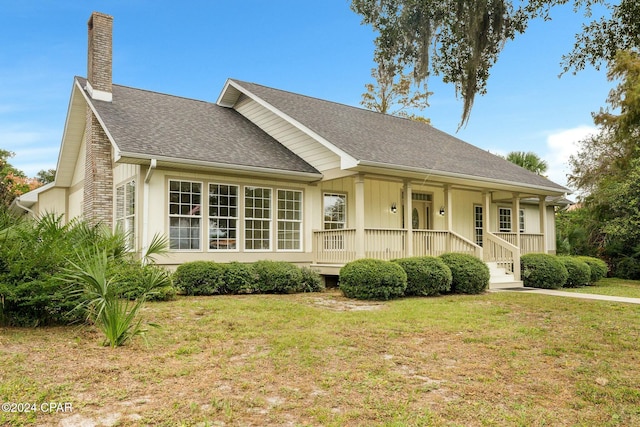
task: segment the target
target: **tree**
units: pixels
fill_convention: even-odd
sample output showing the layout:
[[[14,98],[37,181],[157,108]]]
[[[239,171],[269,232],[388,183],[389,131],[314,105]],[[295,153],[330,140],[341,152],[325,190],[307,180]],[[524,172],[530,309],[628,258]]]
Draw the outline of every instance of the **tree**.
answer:
[[[533,152],[514,151],[507,154],[506,159],[507,160],[524,168],[539,175],[543,174],[547,171],[548,167],[547,162],[541,159],[538,155]]]
[[[36,178],[42,185],[47,184],[53,182],[55,179],[56,170],[54,169],[43,170],[45,169],[41,170],[37,173]]]
[[[422,110],[428,106],[428,97],[431,93],[425,90],[414,89],[412,80],[408,75],[400,74],[397,79],[392,67],[380,67],[372,69],[371,75],[376,81],[376,83],[370,83],[365,85],[367,92],[363,94],[361,104],[367,109],[381,113],[393,115],[427,123],[431,123],[429,119],[408,112],[407,109],[415,109]]]
[[[10,164],[7,160],[16,155],[12,152],[7,150],[0,149],[0,206],[9,206],[15,197],[39,187],[41,184],[34,179],[28,178],[22,171],[17,169]]]
[[[550,19],[550,12],[553,7],[570,3],[577,9],[583,8],[587,20],[591,15],[592,6],[598,4],[607,6],[612,15],[584,26],[582,33],[577,35],[573,51],[563,58],[565,72],[571,69],[578,71],[588,64],[598,67],[602,61],[611,61],[618,50],[640,48],[640,6],[636,0],[621,0],[619,6],[617,0],[495,0],[352,0],[352,9],[363,17],[363,23],[371,25],[378,34],[375,43],[374,59],[379,64],[396,64],[399,70],[411,69],[413,78],[418,84],[426,81],[430,75],[440,75],[445,83],[453,83],[457,94],[463,98],[463,108],[460,127],[468,121],[475,95],[485,93],[490,70],[497,60],[506,42],[525,32],[529,21],[536,18]]]

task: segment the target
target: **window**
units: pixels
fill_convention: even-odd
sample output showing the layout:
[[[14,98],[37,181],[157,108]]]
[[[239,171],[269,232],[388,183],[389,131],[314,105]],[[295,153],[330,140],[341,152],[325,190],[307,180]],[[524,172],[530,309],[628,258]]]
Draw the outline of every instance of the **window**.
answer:
[[[237,230],[238,208],[238,186],[218,184],[209,184],[209,249],[214,250],[232,250],[237,248]]]
[[[483,246],[483,210],[482,206],[475,205],[474,208],[474,225],[475,241],[478,246]]]
[[[278,250],[301,250],[301,245],[302,206],[302,192],[290,190],[277,190],[277,206]]]
[[[498,217],[499,215],[499,232],[512,232],[511,212],[511,208],[499,208]]]
[[[135,181],[130,181],[122,185],[121,185],[116,188],[116,212],[115,217],[117,229],[125,233],[126,239],[127,249],[132,250],[135,248]]]
[[[169,222],[170,248],[181,250],[196,250],[200,249],[201,232],[201,219],[202,215],[201,211],[202,183],[196,182],[171,180],[169,183]]]
[[[269,250],[271,247],[270,243],[271,229],[271,189],[267,188],[251,187],[245,187],[245,194],[244,198],[245,204],[245,250]]]
[[[332,194],[324,193],[324,230],[341,229],[346,228],[346,195],[342,194]]]
[[[525,212],[522,208],[519,212],[519,229],[521,233],[524,233],[525,231]]]

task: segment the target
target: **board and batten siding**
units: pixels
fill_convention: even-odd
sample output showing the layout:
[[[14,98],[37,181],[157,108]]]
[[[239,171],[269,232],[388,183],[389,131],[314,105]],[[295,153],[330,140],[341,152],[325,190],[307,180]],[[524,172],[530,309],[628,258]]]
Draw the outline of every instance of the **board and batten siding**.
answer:
[[[281,143],[294,153],[305,160],[319,171],[323,171],[340,167],[340,159],[338,155],[332,152],[317,141],[291,124],[251,99],[243,96],[236,104],[233,108],[272,137]]]

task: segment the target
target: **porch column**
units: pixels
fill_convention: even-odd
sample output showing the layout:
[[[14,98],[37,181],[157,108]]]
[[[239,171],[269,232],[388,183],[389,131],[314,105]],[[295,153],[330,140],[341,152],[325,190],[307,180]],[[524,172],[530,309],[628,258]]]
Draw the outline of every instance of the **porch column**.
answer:
[[[547,225],[546,202],[546,196],[539,196],[539,205],[540,227],[540,232],[542,235],[542,247],[541,249],[543,253],[548,253],[547,240]]]
[[[446,220],[445,229],[448,231],[454,231],[453,229],[452,202],[452,194],[451,185],[445,185],[444,189],[445,205],[445,216]]]
[[[364,181],[364,177],[362,174],[358,174],[355,178],[355,253],[356,259],[365,258],[365,199]]]
[[[512,229],[515,229],[516,235],[516,247],[521,248],[521,243],[520,220],[520,213],[519,215],[520,207],[520,197],[519,193],[512,193],[513,200],[512,205],[513,205],[512,220]]]
[[[404,225],[406,232],[406,240],[405,244],[406,252],[406,257],[410,257],[413,256],[413,230],[412,213],[413,209],[412,204],[412,186],[410,180],[404,180]]]
[[[483,246],[484,244],[483,253],[485,255],[489,254],[488,253],[486,242],[488,242],[488,238],[487,236],[490,231],[490,226],[491,222],[490,220],[491,214],[490,216],[491,208],[491,193],[487,191],[483,193],[483,213],[482,211],[483,217]]]

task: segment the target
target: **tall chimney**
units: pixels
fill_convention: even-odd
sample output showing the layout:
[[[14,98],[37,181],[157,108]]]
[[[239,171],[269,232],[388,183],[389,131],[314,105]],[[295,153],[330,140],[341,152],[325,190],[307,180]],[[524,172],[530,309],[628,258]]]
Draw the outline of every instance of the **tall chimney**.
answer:
[[[87,90],[89,94],[93,99],[110,102],[112,101],[112,39],[113,17],[99,12],[93,12],[88,22],[88,59]]]
[[[88,104],[86,110],[85,143],[85,168],[83,202],[83,215],[86,220],[93,224],[101,223],[113,227],[113,168],[111,143],[104,129]],[[88,22],[88,72],[86,89],[91,98],[97,101],[112,102],[112,26],[113,18],[105,14],[94,12]]]

